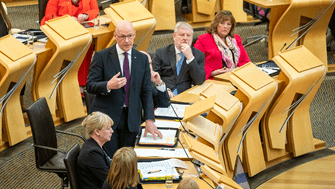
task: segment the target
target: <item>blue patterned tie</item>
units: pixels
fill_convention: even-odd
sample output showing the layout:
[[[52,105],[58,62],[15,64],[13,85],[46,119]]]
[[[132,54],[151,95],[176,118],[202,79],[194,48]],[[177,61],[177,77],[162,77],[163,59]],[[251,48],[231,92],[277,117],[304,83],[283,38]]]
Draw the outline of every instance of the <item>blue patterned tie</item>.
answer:
[[[126,52],[122,53],[125,55],[123,67],[123,76],[126,77],[127,81],[126,85],[124,86],[125,92],[125,106],[127,106],[128,108],[129,102],[129,93],[130,79],[129,64],[128,55],[127,57],[128,53]]]
[[[179,54],[181,57],[177,63],[177,75],[178,77],[182,66],[182,64],[183,62],[185,57],[183,53],[180,52]],[[174,95],[178,95],[178,92],[176,87],[173,91]]]

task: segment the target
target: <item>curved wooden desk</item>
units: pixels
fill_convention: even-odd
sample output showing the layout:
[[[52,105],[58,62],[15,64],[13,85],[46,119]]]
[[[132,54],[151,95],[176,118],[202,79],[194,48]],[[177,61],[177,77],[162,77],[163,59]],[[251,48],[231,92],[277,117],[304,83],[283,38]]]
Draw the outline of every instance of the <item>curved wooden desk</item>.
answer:
[[[27,79],[28,74],[32,69],[34,65],[36,60],[36,56],[31,49],[30,49],[23,44],[12,36],[8,35],[1,38],[0,39],[0,95],[1,99],[0,104],[0,115],[1,119],[0,124],[0,145],[4,142],[8,142],[10,146],[14,145],[29,137],[30,131],[30,127],[25,127],[25,124],[22,111],[20,97],[20,93]]]
[[[266,159],[269,161],[276,159],[285,155],[291,151],[295,157],[316,150],[313,138],[309,114],[309,110],[310,104],[314,96],[321,84],[326,74],[326,69],[321,61],[303,46],[300,46],[281,53],[273,59],[281,69],[278,79],[284,81],[284,82],[279,89],[274,100],[271,104],[271,108],[267,112],[262,123]]]
[[[40,73],[35,73],[36,79],[34,84],[33,97],[36,100],[42,97],[46,97],[50,110],[53,115],[56,115],[56,110],[59,110],[58,115],[60,117],[64,117],[65,122],[67,122],[86,115],[85,114],[77,78],[78,70],[85,55],[92,41],[92,38],[88,31],[77,22],[68,16],[58,18],[48,21],[41,29],[49,38],[46,48],[52,49],[51,54],[52,54],[49,61],[44,62],[44,65],[38,65],[43,69],[39,69]]]
[[[238,153],[238,149],[242,147],[241,141],[243,141],[243,149],[239,152],[243,152],[243,162],[247,169],[249,176],[253,176],[266,168],[266,167],[259,130],[259,124],[262,117],[269,105],[277,89],[277,85],[273,79],[254,65],[255,64],[249,63],[234,70],[230,77],[231,81],[238,89],[235,95],[243,104],[243,111],[235,123],[225,142],[224,149],[227,155],[229,167],[228,175],[231,175],[235,165],[236,158]],[[244,134],[245,138],[243,139]]]

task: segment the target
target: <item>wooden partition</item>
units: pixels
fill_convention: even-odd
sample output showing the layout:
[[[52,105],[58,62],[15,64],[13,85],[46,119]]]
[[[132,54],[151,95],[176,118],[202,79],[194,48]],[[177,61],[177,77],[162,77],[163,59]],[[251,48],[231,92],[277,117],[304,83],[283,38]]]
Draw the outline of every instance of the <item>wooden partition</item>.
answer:
[[[313,138],[310,120],[309,111],[310,104],[322,82],[326,73],[326,69],[322,61],[321,61],[306,48],[304,46],[300,46],[281,53],[273,59],[281,69],[278,79],[284,81],[277,93],[277,98],[271,103],[271,107],[267,112],[262,123],[263,135],[267,162],[286,155],[287,153],[291,153],[295,156],[299,156],[315,150],[315,141]]]
[[[125,20],[130,21],[133,25],[136,34],[134,42],[134,47],[138,50],[146,51],[156,26],[156,20],[152,14],[140,3],[136,0],[132,0],[123,2],[111,4],[109,9],[108,7],[103,11],[107,14],[111,20],[111,22],[108,29],[114,33],[116,24],[120,21]],[[111,46],[117,43],[114,36],[108,44],[106,48]]]
[[[63,118],[65,122],[70,121],[85,116],[85,112],[79,87],[78,80],[78,70],[83,60],[92,41],[92,37],[87,30],[76,21],[69,16],[64,16],[46,22],[46,24],[40,28],[49,38],[46,47],[52,49],[52,53],[48,53],[49,57],[44,57],[44,61],[40,61],[35,70],[33,84],[33,96],[34,100],[44,97],[46,98],[51,112],[54,115]]]
[[[27,138],[31,134],[30,127],[25,127],[25,124],[22,111],[20,99],[20,93],[27,79],[27,75],[32,69],[36,60],[36,56],[31,49],[30,49],[12,36],[8,35],[0,38],[0,106],[0,115],[1,119],[0,124],[0,146],[3,142],[7,142],[11,146],[16,144]]]
[[[289,6],[284,13],[280,18],[274,28],[270,40],[272,44],[268,44],[273,49],[269,48],[269,60],[278,55],[278,53],[282,48],[286,49],[288,47],[292,44],[292,47],[303,45],[327,66],[326,33],[327,28],[332,14],[334,9],[335,4],[332,4],[333,0],[322,0],[318,1],[314,0],[292,0]],[[298,40],[296,39],[301,38]]]
[[[247,64],[234,70],[230,77],[231,81],[238,89],[235,95],[243,104],[243,110],[226,139],[223,151],[227,154],[227,160],[229,167],[228,173],[231,177],[232,172],[234,169],[236,158],[239,152],[245,167],[245,169],[251,177],[267,168],[266,167],[259,130],[259,124],[262,117],[269,105],[277,89],[277,83],[269,76],[251,63]]]

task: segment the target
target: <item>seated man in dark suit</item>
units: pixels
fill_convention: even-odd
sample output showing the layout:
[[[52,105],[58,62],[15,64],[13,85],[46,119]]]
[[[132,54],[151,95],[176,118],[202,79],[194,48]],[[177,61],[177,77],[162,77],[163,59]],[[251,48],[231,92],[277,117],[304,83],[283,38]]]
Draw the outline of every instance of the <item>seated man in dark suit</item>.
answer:
[[[193,37],[193,30],[192,26],[184,22],[178,22],[175,27],[173,35],[174,40],[174,44],[169,45],[166,47],[161,48],[157,50],[153,59],[153,70],[158,72],[165,83],[170,97],[171,98],[176,95],[179,94],[188,89],[191,88],[192,84],[197,85],[201,85],[205,80],[205,73],[204,69],[205,57],[204,53],[191,46],[192,41]]]
[[[151,73],[151,79],[153,87],[152,90],[153,98],[154,102],[154,106],[155,108],[160,107],[168,107],[170,104],[170,98],[168,94],[167,89],[165,84],[161,79],[160,75],[156,72],[152,70],[152,61],[151,57],[148,53],[144,51],[139,51],[147,55],[149,61],[149,65]]]

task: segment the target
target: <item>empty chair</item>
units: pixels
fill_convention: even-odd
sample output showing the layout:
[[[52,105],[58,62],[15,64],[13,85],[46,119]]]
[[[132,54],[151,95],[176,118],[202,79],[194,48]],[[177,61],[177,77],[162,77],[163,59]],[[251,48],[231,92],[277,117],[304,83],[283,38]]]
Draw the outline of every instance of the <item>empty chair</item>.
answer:
[[[65,158],[66,152],[61,150],[57,149],[57,143],[56,132],[67,134],[79,137],[85,141],[85,138],[80,135],[75,134],[62,131],[55,130],[55,126],[48,106],[45,98],[43,97],[32,104],[27,110],[27,112],[32,132],[34,144],[36,166],[38,170],[56,173],[61,179],[62,188],[67,186],[67,174],[63,159]]]
[[[67,171],[68,178],[70,181],[71,189],[78,189],[79,187],[77,183],[76,167],[77,163],[77,159],[79,155],[80,151],[80,147],[79,144],[77,144],[69,150],[64,159],[65,166]]]

